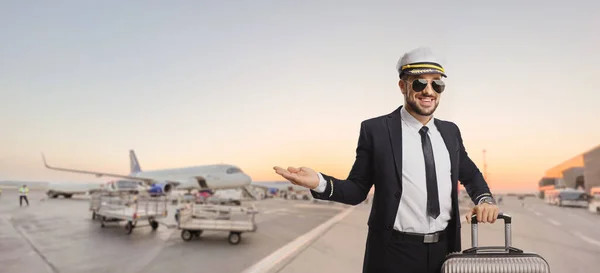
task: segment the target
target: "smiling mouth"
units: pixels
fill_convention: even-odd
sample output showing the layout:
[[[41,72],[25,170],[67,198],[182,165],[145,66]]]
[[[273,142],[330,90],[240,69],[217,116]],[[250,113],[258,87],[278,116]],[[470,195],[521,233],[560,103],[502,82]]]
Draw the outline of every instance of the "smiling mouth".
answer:
[[[429,97],[419,97],[418,100],[423,103],[428,104],[430,104],[434,102],[435,100],[435,98]]]

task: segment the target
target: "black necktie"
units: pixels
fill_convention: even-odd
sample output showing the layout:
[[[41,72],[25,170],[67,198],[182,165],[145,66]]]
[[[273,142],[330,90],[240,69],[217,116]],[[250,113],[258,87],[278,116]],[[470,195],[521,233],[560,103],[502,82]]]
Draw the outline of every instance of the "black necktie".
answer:
[[[430,139],[427,133],[429,127],[423,126],[419,132],[421,136],[422,147],[426,169],[426,177],[427,199],[427,211],[428,215],[435,219],[439,216],[440,212],[438,196],[438,189],[437,182],[435,165],[432,147]]]

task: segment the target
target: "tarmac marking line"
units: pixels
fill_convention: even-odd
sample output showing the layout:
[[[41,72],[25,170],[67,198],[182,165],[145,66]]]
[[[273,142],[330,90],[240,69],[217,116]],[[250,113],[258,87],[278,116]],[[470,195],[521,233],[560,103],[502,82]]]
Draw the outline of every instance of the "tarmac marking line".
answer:
[[[346,217],[349,213],[353,211],[355,207],[353,206],[341,212],[331,219],[308,232],[302,235],[286,245],[278,249],[271,254],[250,267],[243,271],[243,273],[257,273],[276,272],[280,270],[294,257],[305,249],[317,239],[328,231],[334,225]]]
[[[286,208],[279,208],[281,209],[268,210],[262,213],[263,214],[269,214],[283,212],[287,212],[290,210]]]
[[[558,222],[552,219],[547,219],[547,221],[557,226],[558,226],[562,225]]]
[[[581,239],[591,244],[592,244],[596,245],[600,247],[600,241],[595,240],[584,235],[578,232],[574,232],[572,233]]]
[[[59,271],[54,264],[50,262],[36,246],[31,239],[27,234],[25,230],[24,230],[20,227],[13,227],[25,240],[28,243],[35,253],[37,253],[39,257],[43,260],[46,265],[48,270],[54,273],[59,273]]]

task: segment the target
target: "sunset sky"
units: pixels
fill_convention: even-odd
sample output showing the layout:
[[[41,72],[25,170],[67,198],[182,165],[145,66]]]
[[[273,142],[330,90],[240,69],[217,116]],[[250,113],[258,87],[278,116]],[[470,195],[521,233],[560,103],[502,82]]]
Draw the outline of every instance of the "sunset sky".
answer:
[[[73,181],[102,181],[91,176],[45,170],[39,153],[44,152],[50,164],[128,174],[128,149],[135,149],[144,170],[226,162],[239,166],[255,180],[280,180],[271,166],[303,165],[344,179],[353,163],[360,121],[391,112],[403,103],[394,66],[403,53],[418,46],[428,46],[442,54],[448,77],[436,117],[458,123],[471,158],[482,168],[482,149],[486,149],[491,190],[534,190],[545,170],[600,144],[600,100],[598,75],[600,60],[600,5],[595,1],[552,1],[512,1],[426,2],[392,1],[357,4],[321,1],[190,1],[182,5],[166,1],[150,4],[146,1],[105,1],[101,4],[78,1],[30,4],[22,1],[0,2],[0,124],[0,180]]]

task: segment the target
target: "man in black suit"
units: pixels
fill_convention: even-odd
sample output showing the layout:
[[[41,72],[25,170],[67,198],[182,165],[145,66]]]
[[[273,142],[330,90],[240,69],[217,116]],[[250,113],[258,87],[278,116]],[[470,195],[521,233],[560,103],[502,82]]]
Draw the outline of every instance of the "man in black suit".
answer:
[[[454,123],[437,119],[432,116],[439,103],[441,94],[446,89],[441,77],[446,77],[445,71],[433,52],[427,48],[417,48],[405,54],[398,62],[399,84],[405,103],[390,114],[366,120],[361,123],[355,162],[347,179],[343,180],[317,172],[307,167],[285,169],[275,166],[275,171],[294,184],[309,188],[314,198],[354,205],[361,204],[374,184],[375,190],[368,224],[369,228],[362,272],[408,272],[412,273],[439,272],[446,255],[451,252],[461,251],[460,224],[458,202],[458,180],[463,184],[475,205],[467,217],[468,222],[474,213],[480,223],[492,223],[497,219],[499,210],[481,173],[466,152],[459,128]]]

